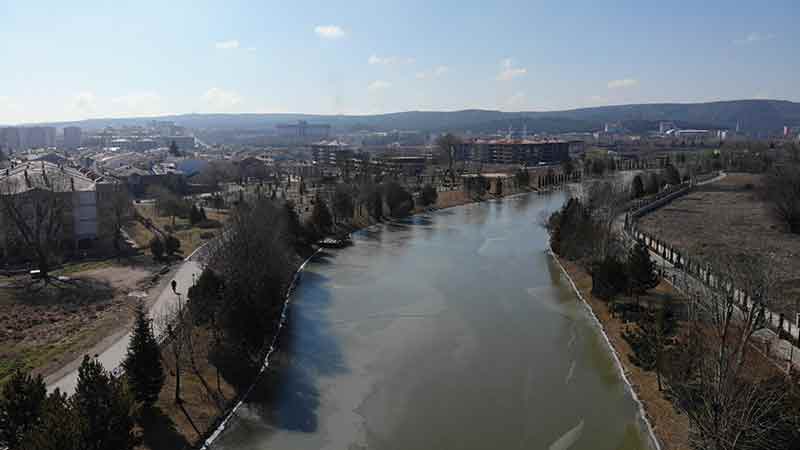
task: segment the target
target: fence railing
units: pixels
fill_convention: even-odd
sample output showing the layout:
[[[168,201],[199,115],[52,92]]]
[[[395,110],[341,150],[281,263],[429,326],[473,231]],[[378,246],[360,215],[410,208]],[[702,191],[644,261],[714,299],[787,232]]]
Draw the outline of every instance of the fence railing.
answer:
[[[730,277],[717,272],[710,263],[699,258],[691,257],[686,253],[671,246],[662,240],[639,229],[632,220],[627,226],[626,231],[633,240],[644,242],[648,248],[685,275],[690,276],[706,287],[714,290],[721,291],[732,298],[739,308],[745,310],[753,307],[752,294],[736,287]],[[800,334],[797,326],[793,326],[791,320],[787,320],[784,314],[765,309],[765,325],[782,337],[787,336],[798,345]],[[674,277],[673,285],[679,282],[680,278]],[[684,284],[683,290],[689,290],[692,288]]]

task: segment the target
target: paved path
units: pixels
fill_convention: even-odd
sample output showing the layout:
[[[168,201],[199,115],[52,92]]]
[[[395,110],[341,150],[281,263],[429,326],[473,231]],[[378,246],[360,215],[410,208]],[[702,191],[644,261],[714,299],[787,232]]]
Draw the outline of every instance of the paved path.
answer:
[[[108,346],[99,354],[98,359],[106,369],[116,372],[124,359],[130,339],[130,332],[118,335],[116,339],[112,339]],[[185,260],[170,279],[177,282],[177,292],[181,294],[181,299],[185,300],[186,293],[196,277],[200,275],[202,268],[196,258],[202,252],[197,252]],[[49,392],[57,388],[66,393],[71,395],[76,388],[78,373],[78,367],[83,357],[83,356],[67,365],[69,372],[64,375],[62,369],[61,374],[57,373],[45,379]],[[171,283],[167,283],[150,309],[149,314],[151,318],[156,319],[162,315],[178,302],[179,296],[172,291]],[[157,336],[160,330],[156,330]]]

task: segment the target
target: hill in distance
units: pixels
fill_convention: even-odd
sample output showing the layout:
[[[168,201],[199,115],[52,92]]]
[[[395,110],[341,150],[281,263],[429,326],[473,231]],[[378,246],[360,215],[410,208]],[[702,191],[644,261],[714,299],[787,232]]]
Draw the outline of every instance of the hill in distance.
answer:
[[[249,113],[225,114],[186,114],[165,116],[111,119],[90,119],[72,122],[60,122],[47,124],[60,127],[74,125],[89,129],[100,129],[109,126],[141,125],[153,119],[172,121],[180,125],[196,129],[230,129],[258,130],[273,129],[278,123],[288,123],[304,120],[310,123],[328,123],[337,131],[368,130],[380,131],[401,130],[419,130],[431,132],[452,131],[492,132],[501,129],[527,127],[529,132],[595,131],[602,128],[603,123],[624,121],[642,127],[657,126],[658,121],[666,120],[675,121],[682,127],[734,129],[738,122],[744,131],[759,133],[778,133],[784,125],[800,126],[800,103],[777,100],[736,100],[705,103],[673,103],[618,105],[545,112],[506,112],[489,110],[435,111],[412,111],[370,115],[257,114]]]

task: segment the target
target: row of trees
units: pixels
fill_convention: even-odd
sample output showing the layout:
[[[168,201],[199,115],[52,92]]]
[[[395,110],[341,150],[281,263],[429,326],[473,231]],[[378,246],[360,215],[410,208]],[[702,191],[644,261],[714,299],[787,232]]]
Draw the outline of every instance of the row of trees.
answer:
[[[646,172],[635,175],[631,183],[631,198],[640,198],[646,195],[650,195],[658,193],[665,185],[677,185],[682,182],[682,178],[677,168],[672,165],[668,165],[659,172],[653,171]]]

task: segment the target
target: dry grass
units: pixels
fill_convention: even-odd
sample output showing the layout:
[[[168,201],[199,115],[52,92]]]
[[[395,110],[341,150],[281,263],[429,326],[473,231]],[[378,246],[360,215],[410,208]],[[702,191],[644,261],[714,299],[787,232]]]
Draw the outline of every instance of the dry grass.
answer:
[[[687,417],[678,413],[671,402],[659,391],[655,372],[644,370],[630,362],[628,357],[632,352],[630,345],[623,339],[622,333],[626,326],[618,319],[611,316],[607,303],[595,298],[591,294],[591,276],[578,265],[559,257],[564,267],[602,325],[620,359],[626,374],[634,390],[644,406],[645,412],[663,449],[668,450],[689,450],[689,425]],[[640,297],[642,303],[655,305],[667,297],[674,301],[681,301],[677,292],[667,283],[663,281],[649,295]]]
[[[730,174],[719,182],[699,187],[697,191],[679,199],[639,220],[640,227],[646,232],[660,237],[671,245],[692,257],[707,258],[718,255],[733,257],[744,254],[759,254],[772,257],[774,262],[773,266],[783,290],[783,312],[793,312],[800,301],[800,235],[793,235],[783,231],[781,226],[770,213],[767,204],[759,198],[758,191],[761,179],[759,175],[745,174]]]
[[[15,369],[30,370],[37,374],[48,375],[76,359],[108,336],[125,329],[132,323],[132,300],[127,294],[134,290],[139,290],[150,274],[147,270],[102,262],[84,266],[70,266],[64,272],[77,280],[75,285],[54,284],[34,291],[26,287],[26,278],[11,279],[8,284],[0,289],[0,386]]]
[[[202,229],[198,227],[192,227],[188,219],[176,217],[174,223],[175,230],[172,234],[181,242],[181,251],[186,255],[190,254],[196,249],[205,243],[208,239],[203,239],[201,235],[208,232],[218,234],[220,229]],[[142,216],[151,220],[155,226],[164,231],[165,231],[174,225],[171,217],[158,216],[154,205],[150,204],[142,205],[140,204],[135,206],[138,213]],[[148,247],[150,241],[155,235],[140,223],[134,222],[128,227],[127,231],[138,247],[143,249]],[[213,211],[207,211],[206,215],[209,220],[215,220],[224,224],[228,218],[228,213]]]

